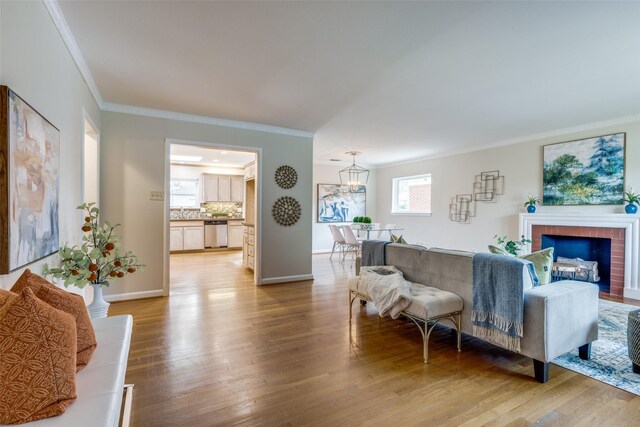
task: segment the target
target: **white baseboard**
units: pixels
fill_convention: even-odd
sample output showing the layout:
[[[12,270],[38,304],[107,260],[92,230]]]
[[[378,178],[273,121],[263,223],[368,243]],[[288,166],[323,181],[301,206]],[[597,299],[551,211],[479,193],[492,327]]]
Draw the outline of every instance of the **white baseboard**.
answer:
[[[311,274],[307,274],[303,275],[298,275],[281,277],[267,278],[263,278],[261,282],[262,285],[266,285],[280,283],[284,283],[302,281],[314,280],[313,275]]]
[[[314,250],[313,249],[312,254],[321,254],[330,253],[333,251],[330,249],[320,249],[316,250]]]
[[[625,288],[623,292],[623,294],[624,298],[628,298],[638,300],[640,300],[640,290],[634,289],[629,289]]]
[[[155,290],[151,291],[146,291],[126,293],[109,295],[104,295],[104,299],[109,302],[124,301],[129,300],[149,298],[155,297],[159,297],[163,296],[163,290]]]

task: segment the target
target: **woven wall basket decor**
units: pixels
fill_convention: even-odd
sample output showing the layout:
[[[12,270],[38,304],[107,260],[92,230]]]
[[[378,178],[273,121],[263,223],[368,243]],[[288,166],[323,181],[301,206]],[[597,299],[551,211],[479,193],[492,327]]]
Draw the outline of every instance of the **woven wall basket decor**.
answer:
[[[284,165],[277,168],[275,172],[275,180],[278,186],[284,189],[289,189],[295,186],[297,182],[297,174],[296,170],[292,167],[288,165]]]
[[[296,223],[301,218],[301,206],[297,200],[289,196],[283,196],[276,200],[272,210],[275,221],[279,224],[285,226],[290,226]]]

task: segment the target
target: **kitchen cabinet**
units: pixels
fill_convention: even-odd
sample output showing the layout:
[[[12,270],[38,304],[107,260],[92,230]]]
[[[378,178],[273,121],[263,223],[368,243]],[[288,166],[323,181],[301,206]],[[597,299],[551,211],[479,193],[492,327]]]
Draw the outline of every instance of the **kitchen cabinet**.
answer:
[[[228,175],[202,174],[202,200],[205,202],[232,202],[243,203],[244,195],[243,175]]]
[[[244,199],[244,180],[242,176],[231,176],[231,201],[239,203],[243,203]]]
[[[198,226],[194,227],[183,227],[183,242],[184,250],[200,250],[204,249],[204,226]]]
[[[256,166],[255,162],[252,162],[246,166],[245,167],[245,172],[244,179],[247,180],[255,179],[256,173]]]
[[[183,227],[175,227],[171,226],[170,229],[170,251],[180,251],[184,249],[183,236]]]
[[[170,251],[199,250],[204,250],[204,221],[170,221]]]
[[[219,201],[219,193],[218,189],[219,185],[219,179],[218,175],[208,174],[202,174],[202,202],[215,201]]]
[[[255,244],[255,228],[252,226],[244,226],[243,251],[243,265],[244,267],[253,271],[254,270]]]
[[[242,221],[235,221],[229,220],[227,229],[228,237],[227,242],[228,240],[227,247],[230,248],[243,248],[243,236],[244,232],[242,224]]]
[[[231,180],[230,176],[224,176],[220,175],[222,176],[218,176],[218,201],[231,201]]]

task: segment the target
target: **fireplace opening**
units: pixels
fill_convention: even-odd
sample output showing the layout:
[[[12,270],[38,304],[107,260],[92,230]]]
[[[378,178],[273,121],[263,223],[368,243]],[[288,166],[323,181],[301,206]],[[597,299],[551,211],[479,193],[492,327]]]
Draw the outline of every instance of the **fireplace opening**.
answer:
[[[572,259],[580,258],[585,261],[596,261],[598,273],[595,278],[599,275],[599,280],[594,282],[599,286],[601,292],[609,293],[610,289],[611,273],[611,238],[582,237],[551,235],[542,234],[541,238],[541,249],[545,249],[550,247],[554,247],[554,262],[558,262],[558,257]],[[588,278],[585,270],[584,274],[576,276],[575,280],[593,281],[594,275],[590,273]]]

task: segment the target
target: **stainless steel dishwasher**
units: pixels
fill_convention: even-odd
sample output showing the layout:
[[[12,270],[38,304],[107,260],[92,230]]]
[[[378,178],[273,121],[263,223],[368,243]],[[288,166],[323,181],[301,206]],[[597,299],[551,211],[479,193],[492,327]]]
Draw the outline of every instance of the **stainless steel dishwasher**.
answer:
[[[205,248],[212,248],[227,247],[227,220],[207,220],[204,222],[205,226]]]

